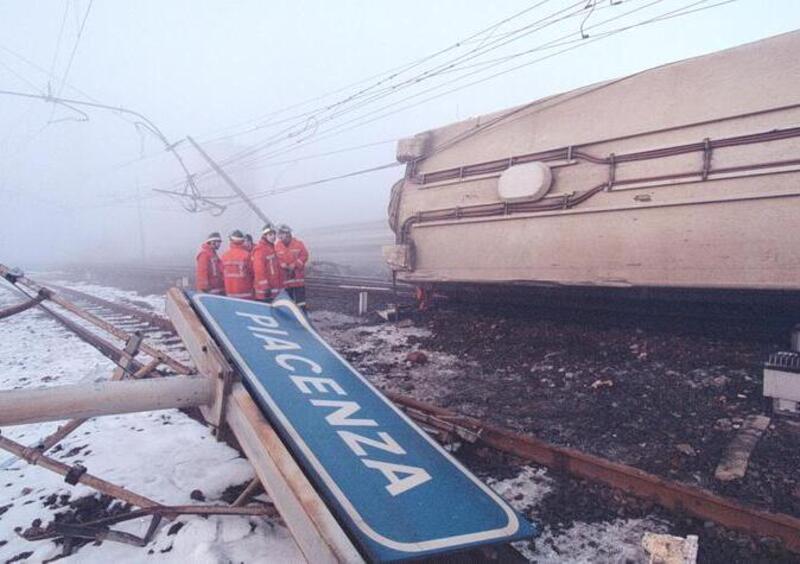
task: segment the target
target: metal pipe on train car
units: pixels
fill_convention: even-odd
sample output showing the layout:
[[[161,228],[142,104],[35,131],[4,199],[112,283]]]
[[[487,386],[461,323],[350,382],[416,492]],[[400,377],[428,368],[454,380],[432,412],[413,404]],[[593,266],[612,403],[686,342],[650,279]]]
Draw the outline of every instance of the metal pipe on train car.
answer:
[[[0,391],[0,426],[15,425],[108,415],[191,407],[211,404],[214,396],[214,384],[208,377],[186,376],[177,376],[168,378],[131,381],[117,381]]]

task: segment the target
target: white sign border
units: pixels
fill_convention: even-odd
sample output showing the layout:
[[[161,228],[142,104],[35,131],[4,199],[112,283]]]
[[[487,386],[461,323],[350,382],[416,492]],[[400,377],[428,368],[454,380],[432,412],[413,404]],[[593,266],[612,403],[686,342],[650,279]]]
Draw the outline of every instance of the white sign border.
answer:
[[[207,321],[212,324],[216,333],[225,343],[229,352],[238,361],[239,367],[244,369],[254,385],[258,387],[275,415],[281,422],[286,430],[355,524],[364,534],[377,543],[397,551],[414,553],[491,540],[513,535],[520,529],[519,519],[513,509],[495,492],[466,469],[426,433],[421,429],[401,410],[390,401],[319,336],[296,305],[290,299],[280,299],[265,305],[286,307],[308,331],[358,378],[460,471],[483,490],[507,515],[508,523],[503,527],[486,531],[453,536],[412,543],[392,540],[375,531],[361,516],[290,422],[227,337],[224,330],[218,325],[201,301],[206,299],[239,301],[253,305],[254,301],[206,294],[195,294],[191,296],[193,303],[205,312]]]

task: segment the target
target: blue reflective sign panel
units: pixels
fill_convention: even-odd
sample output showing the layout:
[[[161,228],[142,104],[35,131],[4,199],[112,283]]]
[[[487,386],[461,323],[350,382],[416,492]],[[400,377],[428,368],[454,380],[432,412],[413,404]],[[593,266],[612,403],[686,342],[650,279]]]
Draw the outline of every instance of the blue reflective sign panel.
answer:
[[[365,556],[374,561],[392,561],[449,552],[480,544],[506,542],[532,537],[535,528],[443,449],[344,360],[316,332],[292,301],[281,297],[272,304],[195,293],[191,299],[208,327],[236,364],[249,391],[289,447],[327,504]]]

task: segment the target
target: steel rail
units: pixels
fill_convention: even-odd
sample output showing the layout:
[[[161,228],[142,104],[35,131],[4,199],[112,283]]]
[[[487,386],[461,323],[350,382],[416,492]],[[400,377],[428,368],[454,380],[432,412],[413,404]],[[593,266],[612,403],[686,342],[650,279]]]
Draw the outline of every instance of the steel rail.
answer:
[[[125,352],[108,341],[79,324],[74,321],[43,304],[38,304],[38,306],[60,324],[73,333],[82,340],[96,348],[102,354],[120,367],[123,360],[126,356]],[[137,371],[144,369],[144,365],[135,359],[131,359],[128,365],[129,369]],[[25,292],[18,288],[16,288],[21,294],[28,296]]]
[[[531,436],[526,435],[391,392],[383,392],[393,401],[424,425],[449,433],[456,431],[460,436],[472,439],[492,448],[578,477],[605,484],[638,497],[650,500],[672,511],[681,512],[759,537],[773,537],[781,540],[789,550],[800,554],[800,519],[789,515],[764,511],[716,495],[708,491],[671,481],[629,466],[617,463],[570,448],[553,445]],[[424,414],[421,418],[415,411]]]
[[[132,337],[131,333],[121,329],[73,304],[56,293],[51,291],[48,299],[77,316],[126,342]],[[142,343],[140,347],[142,351],[152,357],[157,358],[176,372],[185,375],[192,374],[193,370],[189,367],[172,358],[169,354],[146,343]],[[22,275],[18,275],[4,265],[0,264],[0,274],[13,284],[23,286],[37,293],[44,287]]]
[[[117,302],[115,302],[75,289],[49,283],[49,287],[54,289],[63,294],[72,296],[77,299],[88,301],[119,313],[132,316],[144,321],[148,324],[161,330],[175,333],[174,327],[170,320],[162,316],[155,313],[142,310],[138,308]]]

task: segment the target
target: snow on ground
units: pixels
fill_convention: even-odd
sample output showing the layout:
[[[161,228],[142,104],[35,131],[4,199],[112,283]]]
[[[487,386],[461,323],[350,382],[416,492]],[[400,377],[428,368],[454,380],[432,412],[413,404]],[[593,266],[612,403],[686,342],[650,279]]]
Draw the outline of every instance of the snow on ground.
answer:
[[[422,364],[413,364],[406,360],[408,353],[421,350],[417,340],[430,336],[430,331],[425,328],[393,323],[366,325],[358,318],[326,312],[311,312],[311,319],[318,330],[333,347],[339,351],[369,379],[380,388],[403,392],[414,390],[414,396],[435,402],[445,391],[460,387],[457,382],[462,379],[465,372],[477,370],[475,364],[444,352],[426,353],[426,361]]]
[[[409,367],[405,360],[407,353],[420,349],[414,339],[430,335],[426,328],[386,324],[368,326],[360,325],[358,318],[324,312],[313,312],[312,319],[319,332],[336,348],[348,358],[371,380],[381,387],[400,388],[413,382],[414,396],[431,401],[444,395],[443,391],[452,386],[447,381],[457,379],[456,388],[470,375],[466,385],[481,385],[489,378],[474,364],[457,357],[439,352],[429,353],[426,365]],[[641,547],[641,541],[645,532],[668,532],[669,524],[654,518],[639,519],[619,519],[592,523],[578,522],[557,531],[546,525],[536,541],[516,543],[516,547],[530,562],[545,563],[610,563],[647,562],[647,557]],[[545,468],[524,467],[516,477],[505,480],[487,480],[490,486],[524,514],[536,521],[536,511],[541,502],[556,487]],[[374,375],[369,367],[384,366]]]
[[[617,519],[607,522],[586,523],[577,522],[564,531],[554,534],[548,527],[534,543],[515,543],[516,548],[530,561],[542,564],[553,563],[593,564],[600,562],[608,564],[648,563],[648,557],[640,544],[645,533],[650,532],[662,533],[668,531],[668,525],[656,519]]]
[[[504,480],[488,479],[487,483],[499,494],[505,498],[519,511],[527,514],[531,513],[552,490],[553,481],[547,474],[547,469],[525,466],[516,477]]]
[[[215,441],[207,429],[174,409],[157,412],[92,419],[67,439],[54,457],[68,464],[83,463],[91,473],[166,504],[191,504],[190,491],[201,489],[209,503],[220,503],[220,494],[229,486],[243,483],[253,476],[249,463],[228,447]],[[148,547],[142,548],[111,542],[85,546],[63,562],[116,563],[149,561],[169,563],[292,562],[302,559],[285,526],[264,518],[223,516],[210,518],[180,517],[183,526],[176,534],[169,535],[170,523],[163,524]],[[402,389],[407,371],[412,374],[416,394],[436,398],[446,382],[476,367],[454,356],[436,353],[422,366],[409,367],[405,355],[419,349],[415,339],[428,336],[428,329],[395,324],[363,325],[362,319],[334,312],[314,311],[311,315],[315,328],[379,385]],[[106,379],[115,365],[42,313],[31,310],[0,322],[0,389],[61,384]],[[70,487],[57,475],[15,459],[0,451],[0,563],[31,551],[25,562],[39,562],[55,556],[61,551],[52,541],[27,542],[14,531],[19,526],[23,531],[37,518],[47,523],[59,509],[42,505],[48,496],[70,494],[72,500],[93,492],[84,486]],[[591,523],[578,522],[557,532],[546,527],[535,543],[517,543],[517,548],[532,562],[645,562],[639,542],[646,531],[664,532],[669,526],[654,519],[619,520]],[[489,480],[489,484],[519,510],[536,520],[536,508],[555,486],[545,469],[525,466],[516,477],[506,480]],[[163,296],[147,296],[98,285],[68,283],[72,287],[111,300],[121,300],[163,312]],[[57,422],[4,428],[3,435],[31,446],[57,428]],[[149,521],[137,520],[116,525],[118,529],[142,536]],[[17,295],[0,290],[0,308],[21,301]],[[388,365],[394,366],[393,370],[377,370]]]
[[[618,519],[593,523],[575,522],[571,526],[555,532],[547,525],[535,541],[515,543],[515,547],[531,562],[544,563],[630,563],[647,562],[647,557],[641,546],[641,540],[646,532],[668,532],[669,524],[653,518],[640,519]],[[553,482],[544,468],[523,467],[516,477],[505,480],[488,480],[489,485],[512,504],[518,510],[536,520],[536,508],[552,490]]]
[[[87,422],[62,443],[63,448],[52,455],[66,464],[82,463],[92,473],[162,503],[187,505],[194,503],[189,497],[192,490],[201,489],[208,503],[221,503],[220,496],[228,486],[240,484],[254,477],[251,466],[232,449],[214,439],[206,428],[176,410],[96,418]],[[302,560],[286,528],[265,518],[231,516],[204,518],[187,516],[178,519],[185,524],[175,535],[169,535],[170,522],[163,524],[150,545],[144,549],[112,542],[85,546],[63,562],[116,563],[150,561],[184,563],[251,562],[256,561],[289,562]],[[93,348],[38,311],[30,310],[0,322],[0,389],[67,384],[109,378],[114,365]],[[28,464],[0,451],[0,563],[31,551],[25,562],[39,562],[59,555],[60,549],[52,541],[28,542],[14,531],[27,529],[35,518],[47,524],[60,509],[43,506],[49,496],[69,494],[72,500],[95,492],[84,486],[68,486],[59,475]],[[57,428],[57,422],[2,428],[3,436],[32,446]],[[109,299],[127,298],[157,304],[157,298],[142,298],[132,293],[94,286],[81,288]],[[137,520],[116,525],[117,529],[141,535],[145,532],[148,520]],[[20,297],[10,291],[0,291],[0,308],[20,302]]]

